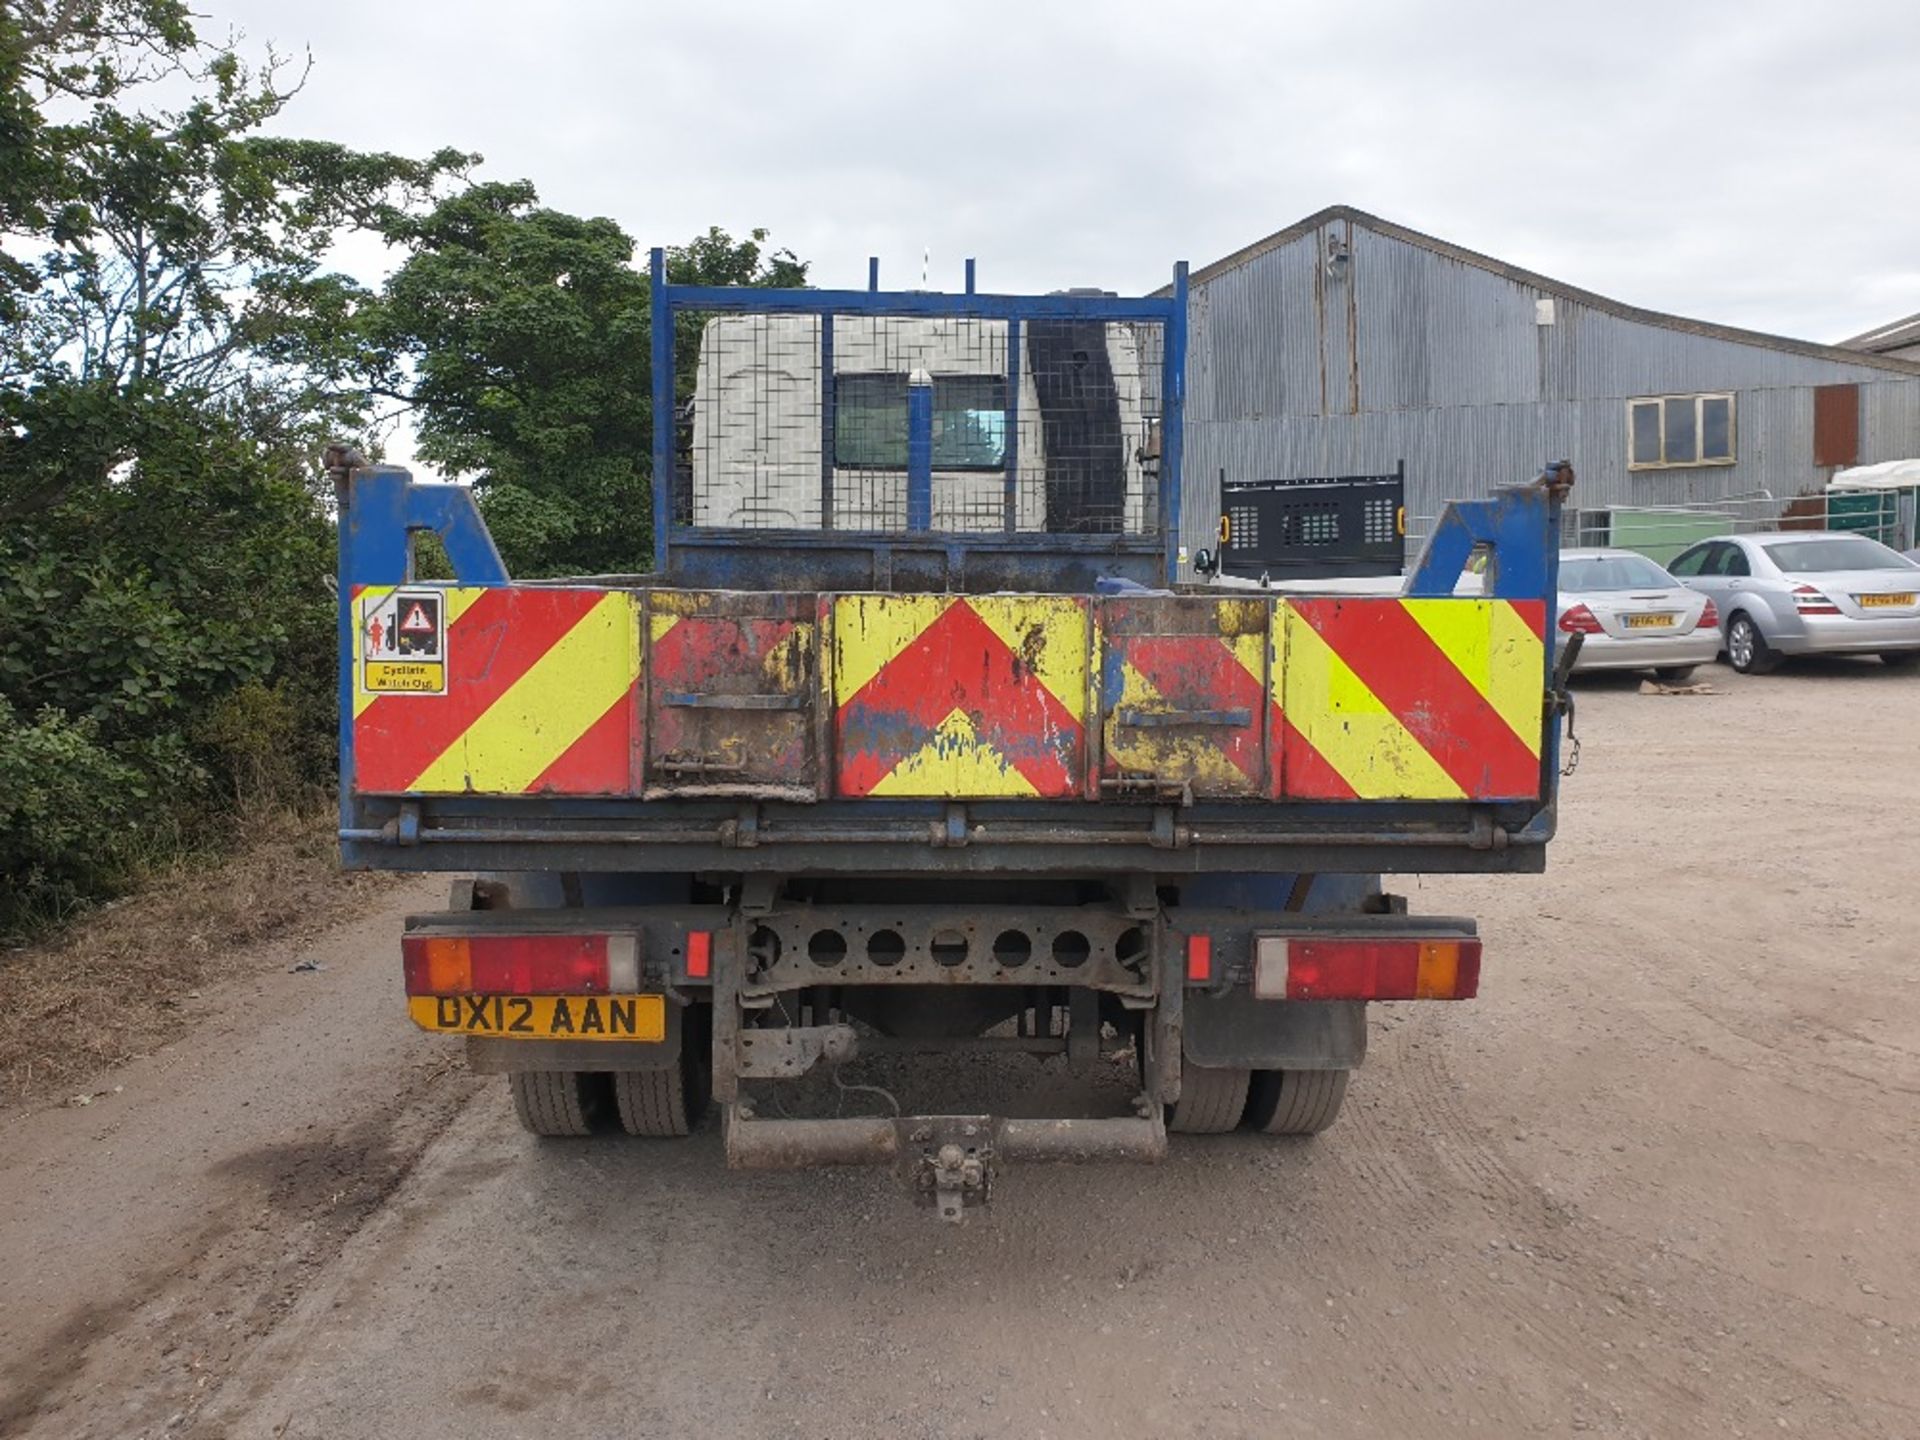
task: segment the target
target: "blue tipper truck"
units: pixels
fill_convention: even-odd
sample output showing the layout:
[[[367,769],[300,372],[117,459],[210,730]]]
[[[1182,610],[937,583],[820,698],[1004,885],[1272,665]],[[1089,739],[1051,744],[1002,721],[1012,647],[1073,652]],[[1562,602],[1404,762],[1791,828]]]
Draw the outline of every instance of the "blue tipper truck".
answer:
[[[1471,999],[1483,957],[1472,919],[1409,915],[1383,874],[1540,871],[1553,831],[1562,698],[1551,631],[1562,486],[1538,481],[1447,506],[1397,594],[1228,589],[1185,578],[1180,534],[1186,308],[1184,267],[1162,297],[991,295],[948,293],[710,288],[671,284],[653,253],[654,566],[644,575],[512,581],[467,490],[339,459],[342,852],[348,866],[458,874],[448,910],[410,917],[399,940],[409,1014],[423,1029],[464,1035],[474,1068],[507,1075],[520,1122],[538,1135],[685,1136],[717,1105],[729,1166],[887,1165],[943,1216],[960,1219],[1013,1161],[1159,1161],[1172,1133],[1316,1134],[1333,1122],[1365,1049],[1368,1002]],[[1005,1116],[946,1101],[909,1114],[876,1076],[898,1051],[1027,1055],[1001,1064],[1115,1071],[1117,1051],[1138,1061],[1122,1102],[1093,1114]],[[413,537],[438,535],[456,578],[415,579]]]

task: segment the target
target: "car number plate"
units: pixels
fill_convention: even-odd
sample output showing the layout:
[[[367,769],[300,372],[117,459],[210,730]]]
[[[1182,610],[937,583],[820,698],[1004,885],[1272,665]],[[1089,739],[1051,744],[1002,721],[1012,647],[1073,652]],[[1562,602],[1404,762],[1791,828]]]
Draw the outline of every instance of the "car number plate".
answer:
[[[1915,602],[1916,596],[1914,592],[1868,594],[1855,596],[1858,603],[1862,608],[1885,607],[1899,607],[1912,606]]]
[[[657,1042],[665,1040],[665,997],[654,994],[621,995],[519,996],[486,995],[410,996],[409,1013],[417,1025],[426,1030],[506,1038]]]
[[[1648,613],[1646,614],[1632,614],[1624,617],[1627,628],[1671,628],[1676,618],[1675,613]]]

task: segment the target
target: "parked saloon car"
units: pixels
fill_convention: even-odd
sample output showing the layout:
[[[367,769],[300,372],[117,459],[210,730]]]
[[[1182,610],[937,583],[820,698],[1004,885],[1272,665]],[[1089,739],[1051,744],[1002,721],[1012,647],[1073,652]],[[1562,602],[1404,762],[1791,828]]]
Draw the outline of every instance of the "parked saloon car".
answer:
[[[1713,601],[1688,589],[1649,558],[1630,551],[1608,548],[1563,551],[1560,562],[1559,630],[1586,635],[1574,670],[1652,670],[1662,681],[1684,681],[1696,665],[1714,660],[1721,643]]]
[[[1685,584],[1713,599],[1721,615],[1728,661],[1741,673],[1765,673],[1783,656],[1816,653],[1877,653],[1889,666],[1920,662],[1920,566],[1863,535],[1823,530],[1721,537],[1700,542],[1677,557],[1669,569]]]

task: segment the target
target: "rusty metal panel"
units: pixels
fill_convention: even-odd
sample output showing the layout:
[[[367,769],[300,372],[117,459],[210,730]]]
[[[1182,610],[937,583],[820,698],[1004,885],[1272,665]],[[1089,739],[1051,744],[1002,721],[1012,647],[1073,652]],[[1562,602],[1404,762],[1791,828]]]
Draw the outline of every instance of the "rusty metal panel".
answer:
[[[1100,784],[1102,794],[1251,798],[1269,792],[1268,736],[1270,600],[1157,596],[1106,599],[1099,606],[1100,654],[1099,666],[1103,748]]]
[[[1846,466],[1858,463],[1860,447],[1860,393],[1858,384],[1844,383],[1817,386],[1814,391],[1813,463],[1817,466]]]
[[[810,800],[820,795],[822,775],[815,719],[819,696],[817,599],[809,594],[662,590],[649,593],[646,795],[698,794]]]

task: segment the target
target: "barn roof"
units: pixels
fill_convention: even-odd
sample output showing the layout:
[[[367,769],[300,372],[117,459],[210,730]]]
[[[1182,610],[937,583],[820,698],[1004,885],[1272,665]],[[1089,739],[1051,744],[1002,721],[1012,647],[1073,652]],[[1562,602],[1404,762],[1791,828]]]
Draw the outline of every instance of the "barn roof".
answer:
[[[1629,305],[1394,223],[1349,206],[1334,205],[1306,217],[1190,274],[1190,284],[1201,285],[1316,231],[1330,222],[1344,221],[1456,262],[1492,273],[1513,282],[1631,322],[1798,355],[1884,370],[1904,376],[1920,376],[1920,361],[1905,360],[1863,349],[1823,344],[1694,319]],[[1899,324],[1912,326],[1920,333],[1920,315]]]

